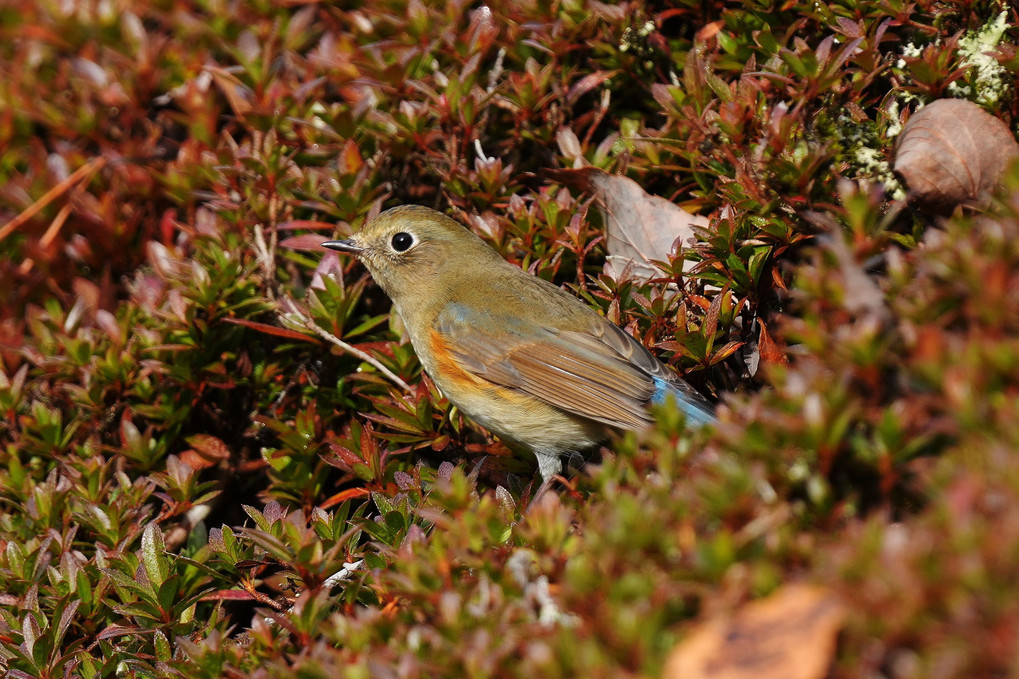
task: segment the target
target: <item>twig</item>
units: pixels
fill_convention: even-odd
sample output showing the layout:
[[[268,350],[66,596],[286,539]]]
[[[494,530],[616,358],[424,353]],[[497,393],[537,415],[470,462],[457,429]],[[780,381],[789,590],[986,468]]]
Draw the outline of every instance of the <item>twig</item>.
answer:
[[[495,63],[489,74],[487,85],[487,92],[492,93],[496,88],[503,71],[503,63],[506,52],[505,47],[500,47],[497,54]]]
[[[38,243],[42,250],[46,250],[55,239],[71,212],[72,208],[71,204],[67,203],[62,208],[45,233]],[[29,272],[35,264],[32,258],[26,258],[19,267],[19,272],[25,274]]]
[[[260,223],[254,226],[254,248],[256,252],[263,275],[266,291],[271,300],[275,301],[274,287],[272,283],[273,278],[274,258],[274,243],[271,250],[264,237],[264,229]]]
[[[269,214],[270,222],[269,227],[270,235],[268,243],[265,238],[264,227],[260,222],[254,226],[254,245],[263,273],[264,282],[267,293],[271,300],[276,301],[275,262],[275,254],[277,249],[279,237],[278,230],[278,220],[279,198],[278,193],[273,193],[270,198],[269,205]]]
[[[0,242],[17,228],[32,218],[40,211],[82,179],[101,169],[107,162],[105,157],[96,157],[78,169],[47,192],[39,199],[20,214],[0,228]]]
[[[345,342],[315,323],[311,318],[299,313],[300,318],[305,326],[323,338],[339,347],[344,351],[370,364],[376,368],[392,382],[409,393],[413,392],[413,388],[387,368],[371,355]]]

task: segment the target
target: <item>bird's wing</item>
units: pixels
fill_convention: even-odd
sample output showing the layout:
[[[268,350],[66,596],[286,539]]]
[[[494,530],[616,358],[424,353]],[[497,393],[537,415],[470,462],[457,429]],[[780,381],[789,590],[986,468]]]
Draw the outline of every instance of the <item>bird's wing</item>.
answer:
[[[677,400],[682,402],[685,388],[706,404],[703,398],[680,380],[638,342],[609,322],[593,322],[587,331],[563,331],[534,325],[520,319],[473,311],[460,304],[450,304],[438,316],[436,328],[453,357],[463,369],[499,385],[518,389],[565,411],[620,428],[639,429],[652,422],[646,406],[653,400],[664,400],[665,385],[682,384]]]
[[[667,394],[671,393],[680,408],[686,415],[688,422],[700,425],[708,424],[716,422],[714,405],[659,360],[641,343],[612,323],[607,321],[591,328],[590,334],[611,348],[633,365],[652,377],[656,385],[656,390],[651,400],[656,403],[665,403]]]

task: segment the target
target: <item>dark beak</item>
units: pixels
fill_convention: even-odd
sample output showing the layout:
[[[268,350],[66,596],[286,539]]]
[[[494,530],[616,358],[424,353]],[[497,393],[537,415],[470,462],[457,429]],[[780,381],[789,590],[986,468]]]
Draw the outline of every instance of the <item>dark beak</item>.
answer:
[[[365,249],[358,245],[351,239],[340,240],[328,241],[321,243],[321,246],[332,250],[349,253],[356,255],[363,251]]]

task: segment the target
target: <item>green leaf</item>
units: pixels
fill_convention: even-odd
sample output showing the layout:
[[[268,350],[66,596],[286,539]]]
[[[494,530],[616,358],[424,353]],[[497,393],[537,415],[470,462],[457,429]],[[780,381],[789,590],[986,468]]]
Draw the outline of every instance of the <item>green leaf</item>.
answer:
[[[169,571],[169,563],[165,553],[165,548],[161,530],[155,522],[150,522],[143,531],[141,543],[142,561],[147,575],[154,589],[158,590],[166,579]]]

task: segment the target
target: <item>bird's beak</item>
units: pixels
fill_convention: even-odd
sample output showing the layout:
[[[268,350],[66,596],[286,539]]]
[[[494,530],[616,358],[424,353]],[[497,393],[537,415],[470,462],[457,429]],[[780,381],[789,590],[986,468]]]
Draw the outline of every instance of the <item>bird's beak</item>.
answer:
[[[321,243],[321,246],[332,250],[349,253],[356,255],[362,252],[364,248],[360,246],[352,239],[340,240],[328,241]]]

